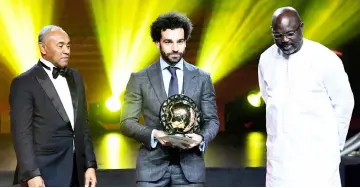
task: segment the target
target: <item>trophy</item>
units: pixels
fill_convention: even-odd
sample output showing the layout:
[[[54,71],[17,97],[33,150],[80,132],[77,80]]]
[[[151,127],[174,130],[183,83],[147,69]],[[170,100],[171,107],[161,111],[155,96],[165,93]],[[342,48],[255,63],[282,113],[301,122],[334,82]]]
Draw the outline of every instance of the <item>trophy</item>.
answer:
[[[160,111],[160,122],[164,129],[164,131],[168,133],[168,136],[162,137],[158,139],[160,139],[170,143],[174,146],[181,148],[186,148],[186,146],[193,144],[194,140],[185,136],[185,134],[194,133],[198,134],[200,131],[200,125],[202,121],[202,116],[200,111],[192,99],[182,94],[179,94],[171,96],[166,100],[165,100],[161,106]]]

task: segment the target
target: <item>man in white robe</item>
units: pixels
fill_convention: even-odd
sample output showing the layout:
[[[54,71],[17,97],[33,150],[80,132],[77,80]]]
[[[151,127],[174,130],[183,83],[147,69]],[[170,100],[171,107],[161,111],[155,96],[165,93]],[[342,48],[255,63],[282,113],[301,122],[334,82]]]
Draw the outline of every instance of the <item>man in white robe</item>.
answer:
[[[354,105],[354,97],[345,71],[342,62],[335,53],[319,43],[303,38],[303,24],[296,10],[290,7],[281,7],[274,12],[272,23],[272,32],[275,44],[261,54],[258,70],[259,84],[262,96],[266,104],[267,156],[267,163],[266,186],[292,187],[297,186],[307,187],[311,186],[332,187],[341,187],[339,168],[340,160],[340,152],[344,146]]]

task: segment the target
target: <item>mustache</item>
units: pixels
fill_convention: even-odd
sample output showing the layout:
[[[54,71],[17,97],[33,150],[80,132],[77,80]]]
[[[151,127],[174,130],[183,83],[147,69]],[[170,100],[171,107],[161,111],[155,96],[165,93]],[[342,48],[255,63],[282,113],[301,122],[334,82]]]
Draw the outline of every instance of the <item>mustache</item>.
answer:
[[[279,47],[281,48],[285,48],[294,47],[294,45],[290,43],[283,43],[282,45],[281,43]]]
[[[280,43],[281,46],[285,46],[292,45],[292,43]]]
[[[171,53],[166,54],[168,55],[181,55],[183,53],[179,52],[173,52]]]

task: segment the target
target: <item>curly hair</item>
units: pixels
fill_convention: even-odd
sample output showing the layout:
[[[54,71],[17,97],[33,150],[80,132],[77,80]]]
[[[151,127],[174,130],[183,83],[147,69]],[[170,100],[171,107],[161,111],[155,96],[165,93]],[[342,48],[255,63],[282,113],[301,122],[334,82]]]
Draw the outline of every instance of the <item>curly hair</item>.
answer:
[[[153,42],[159,42],[161,38],[161,31],[164,31],[168,29],[173,29],[182,28],[184,31],[184,36],[185,40],[189,39],[193,28],[192,24],[189,18],[188,18],[183,14],[175,12],[172,12],[164,14],[161,15],[152,23],[151,28],[151,35]]]

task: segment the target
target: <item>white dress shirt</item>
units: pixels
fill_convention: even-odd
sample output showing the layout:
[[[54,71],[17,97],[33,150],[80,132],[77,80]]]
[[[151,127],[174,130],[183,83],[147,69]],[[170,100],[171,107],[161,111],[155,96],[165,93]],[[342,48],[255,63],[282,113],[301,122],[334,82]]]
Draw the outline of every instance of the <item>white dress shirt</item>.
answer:
[[[160,59],[160,64],[162,72],[163,81],[166,93],[168,95],[169,86],[171,78],[171,74],[169,70],[168,71],[167,67],[171,66],[165,62],[162,58],[161,56]],[[177,67],[179,69],[176,69],[176,73],[178,81],[178,88],[179,94],[181,94],[183,90],[182,88],[183,86],[183,65],[184,67],[183,59],[182,59],[173,67]]]
[[[60,75],[55,79],[54,79],[52,75],[52,71],[55,66],[50,62],[42,58],[40,58],[40,61],[44,63],[46,66],[50,67],[50,70],[49,70],[44,67],[43,67],[53,84],[59,96],[63,106],[70,121],[71,125],[74,131],[74,112],[71,95],[66,78]]]

